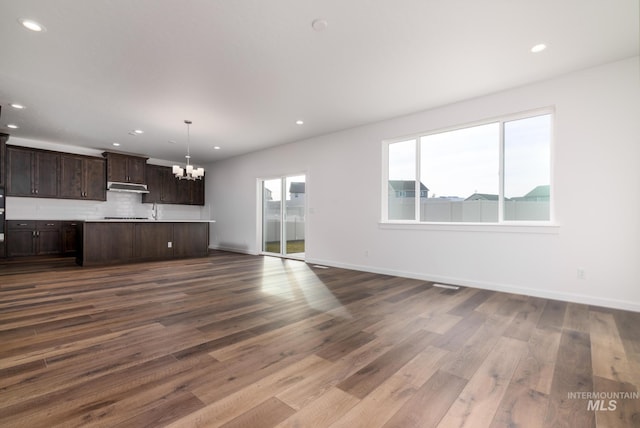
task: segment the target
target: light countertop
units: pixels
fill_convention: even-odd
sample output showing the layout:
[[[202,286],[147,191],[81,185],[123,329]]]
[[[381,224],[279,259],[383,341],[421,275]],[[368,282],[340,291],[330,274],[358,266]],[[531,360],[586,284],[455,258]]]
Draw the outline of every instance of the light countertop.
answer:
[[[215,223],[215,220],[209,220],[187,219],[160,219],[156,220],[152,219],[93,219],[91,220],[80,220],[86,223],[108,222],[113,223],[123,222],[136,223],[199,223]]]

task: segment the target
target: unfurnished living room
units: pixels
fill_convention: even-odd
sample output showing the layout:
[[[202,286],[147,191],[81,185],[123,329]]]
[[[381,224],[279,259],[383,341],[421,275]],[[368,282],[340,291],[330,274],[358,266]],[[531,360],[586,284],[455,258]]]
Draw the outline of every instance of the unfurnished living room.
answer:
[[[636,0],[445,1],[193,0],[0,0],[0,411],[1,427],[536,427],[640,427],[640,26],[640,3]]]

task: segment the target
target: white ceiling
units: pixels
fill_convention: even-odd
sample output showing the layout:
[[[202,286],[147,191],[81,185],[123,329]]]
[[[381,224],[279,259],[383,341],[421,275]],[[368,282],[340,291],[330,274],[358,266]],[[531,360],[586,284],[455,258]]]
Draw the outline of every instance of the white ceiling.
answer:
[[[19,137],[101,149],[113,149],[112,142],[122,143],[118,150],[173,161],[182,161],[186,150],[186,119],[191,119],[191,154],[196,165],[244,153],[426,109],[545,79],[553,76],[637,55],[640,50],[638,0],[625,0],[153,0],[0,0],[0,131]],[[18,18],[34,18],[46,27],[45,33],[29,32],[18,23]],[[328,21],[325,31],[314,31],[310,23],[317,18]],[[537,43],[546,43],[549,49],[537,55],[528,50]],[[7,105],[15,101],[28,108],[18,112]],[[127,134],[135,128],[146,132],[138,137]],[[5,128],[8,122],[20,125],[16,131]],[[299,118],[306,122],[301,126],[294,124]]]

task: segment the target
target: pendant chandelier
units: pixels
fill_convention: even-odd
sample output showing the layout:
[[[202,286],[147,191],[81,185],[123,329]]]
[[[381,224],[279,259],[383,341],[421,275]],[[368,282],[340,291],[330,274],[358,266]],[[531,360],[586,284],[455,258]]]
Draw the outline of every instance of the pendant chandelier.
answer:
[[[184,120],[184,122],[187,126],[187,147],[186,164],[184,169],[178,165],[173,165],[172,171],[176,178],[181,179],[192,180],[201,179],[204,175],[204,168],[195,168],[191,165],[190,160],[190,126],[193,122],[189,120]]]

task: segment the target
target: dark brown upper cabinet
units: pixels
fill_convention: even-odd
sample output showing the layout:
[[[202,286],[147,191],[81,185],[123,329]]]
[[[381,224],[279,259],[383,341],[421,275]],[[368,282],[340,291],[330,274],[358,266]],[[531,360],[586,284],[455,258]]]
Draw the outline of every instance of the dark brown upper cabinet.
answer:
[[[102,154],[107,159],[107,181],[112,182],[132,183],[141,184],[146,184],[145,180],[146,162],[148,158],[121,154],[119,153],[106,152]]]
[[[163,166],[147,164],[146,169],[146,183],[148,187],[149,193],[142,196],[142,203],[163,203],[168,204],[177,203],[177,185],[178,179],[172,174],[172,168]]]
[[[59,193],[58,184],[60,157],[60,153],[13,146],[7,146],[6,150],[7,162],[6,180],[7,182],[7,195],[12,196],[43,197],[57,198]]]
[[[202,179],[194,180],[177,180],[178,196],[178,201],[177,203],[189,205],[204,205],[204,176]]]
[[[205,206],[205,186],[204,177],[199,180],[191,181],[191,191],[190,193],[191,199],[190,203],[193,205],[200,205]]]
[[[185,205],[204,205],[204,178],[199,180],[181,180],[175,177],[172,172],[172,168],[163,166],[153,165],[147,165],[147,182],[149,193],[142,196],[142,203],[182,204]]]
[[[5,175],[6,153],[6,143],[9,137],[9,134],[0,133],[0,186],[4,186],[5,182]]]
[[[60,177],[60,198],[106,201],[106,160],[100,158],[70,154],[61,154]]]

